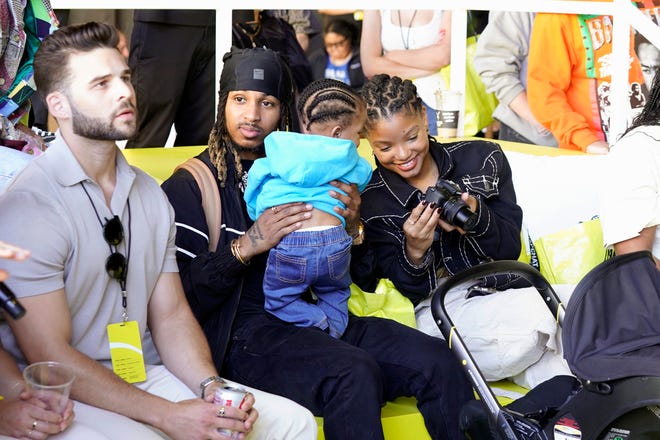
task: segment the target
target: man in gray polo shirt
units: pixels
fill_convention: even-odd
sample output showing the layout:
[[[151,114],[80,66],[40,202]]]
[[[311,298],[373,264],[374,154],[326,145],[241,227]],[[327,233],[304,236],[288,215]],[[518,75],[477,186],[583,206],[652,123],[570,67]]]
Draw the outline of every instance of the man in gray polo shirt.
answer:
[[[115,48],[118,36],[114,27],[90,23],[62,28],[43,40],[34,60],[36,84],[60,128],[47,153],[32,161],[12,182],[0,199],[0,240],[10,241],[30,250],[33,256],[24,264],[2,263],[13,275],[9,284],[28,312],[23,318],[0,326],[1,342],[21,364],[53,359],[71,367],[77,375],[72,391],[73,399],[121,414],[157,428],[158,432],[177,439],[220,439],[217,429],[223,428],[246,433],[252,431],[255,439],[315,439],[317,425],[308,410],[284,398],[252,389],[241,407],[212,405],[213,394],[223,383],[213,365],[206,339],[190,310],[182,290],[175,257],[174,213],[157,183],[142,171],[129,166],[114,141],[132,136],[136,125],[135,97],[127,64]],[[115,437],[110,426],[108,437]]]

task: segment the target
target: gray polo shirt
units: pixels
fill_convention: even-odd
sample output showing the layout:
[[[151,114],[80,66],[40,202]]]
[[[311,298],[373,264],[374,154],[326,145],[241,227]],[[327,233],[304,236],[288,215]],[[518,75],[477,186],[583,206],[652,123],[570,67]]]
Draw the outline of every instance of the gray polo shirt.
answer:
[[[147,328],[147,306],[154,287],[161,272],[176,272],[174,213],[166,197],[155,180],[142,171],[129,165],[118,148],[117,155],[117,183],[108,209],[101,188],[87,176],[59,133],[47,152],[34,159],[12,182],[0,197],[0,240],[29,249],[32,256],[25,262],[16,262],[0,259],[0,267],[10,272],[11,277],[6,283],[19,298],[43,294],[64,288],[71,313],[72,327],[71,345],[93,359],[109,364],[110,357],[106,325],[122,321],[122,297],[119,282],[105,272],[105,262],[111,251],[103,236],[101,223],[115,215],[120,216],[124,229],[125,240],[117,246],[117,251],[129,257],[127,277],[128,319],[138,321],[146,364],[160,363]],[[23,358],[6,323],[2,322],[0,328],[1,343],[19,360]],[[85,185],[91,199],[86,194],[81,183]],[[99,213],[101,224],[94,210],[94,206]]]

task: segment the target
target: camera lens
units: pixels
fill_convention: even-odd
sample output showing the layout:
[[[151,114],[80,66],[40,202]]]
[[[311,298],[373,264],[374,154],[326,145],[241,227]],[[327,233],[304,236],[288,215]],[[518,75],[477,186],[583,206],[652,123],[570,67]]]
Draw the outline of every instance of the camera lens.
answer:
[[[451,223],[455,225],[465,231],[469,231],[475,226],[477,218],[476,214],[469,210],[468,206],[462,206],[457,210]]]
[[[477,219],[477,215],[469,209],[467,205],[459,198],[454,198],[446,201],[442,208],[442,215],[446,220],[449,223],[460,228],[465,231],[471,230],[474,226]]]
[[[434,203],[441,208],[441,218],[450,224],[458,227],[465,231],[471,230],[474,226],[477,220],[477,215],[469,209],[469,208],[461,198],[461,192],[459,187],[453,182],[440,179],[436,185],[428,188],[425,195],[425,199],[429,204]]]

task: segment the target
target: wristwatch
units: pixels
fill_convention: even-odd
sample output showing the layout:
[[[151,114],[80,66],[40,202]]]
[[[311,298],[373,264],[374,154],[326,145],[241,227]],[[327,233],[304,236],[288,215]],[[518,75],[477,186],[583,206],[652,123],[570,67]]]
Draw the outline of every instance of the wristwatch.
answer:
[[[209,385],[214,382],[222,383],[224,382],[222,378],[216,375],[207,378],[203,380],[200,384],[200,395],[203,400],[205,396],[205,391],[208,386]]]
[[[352,235],[353,240],[352,245],[361,245],[364,241],[364,226],[361,220],[358,224],[357,232],[356,233]]]

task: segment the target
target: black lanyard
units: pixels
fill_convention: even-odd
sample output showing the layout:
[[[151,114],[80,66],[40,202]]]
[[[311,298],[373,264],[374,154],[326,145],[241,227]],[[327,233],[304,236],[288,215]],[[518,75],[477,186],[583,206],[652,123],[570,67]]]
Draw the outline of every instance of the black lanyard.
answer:
[[[126,286],[127,274],[129,265],[131,248],[131,241],[132,237],[131,228],[131,213],[130,200],[127,199],[128,217],[128,226],[127,247],[125,260],[125,267],[123,268],[121,276],[117,278],[113,277],[118,280],[122,293],[122,307],[123,309],[122,316],[125,323],[128,319],[127,308],[127,293]],[[103,230],[105,226],[92,199],[83,182],[81,181],[80,183],[91,204],[97,218],[102,229]],[[117,250],[117,246],[114,246],[106,239],[111,255],[115,254],[119,254]],[[109,219],[105,218],[106,222],[106,226]],[[107,269],[107,261],[106,263],[106,271]]]

